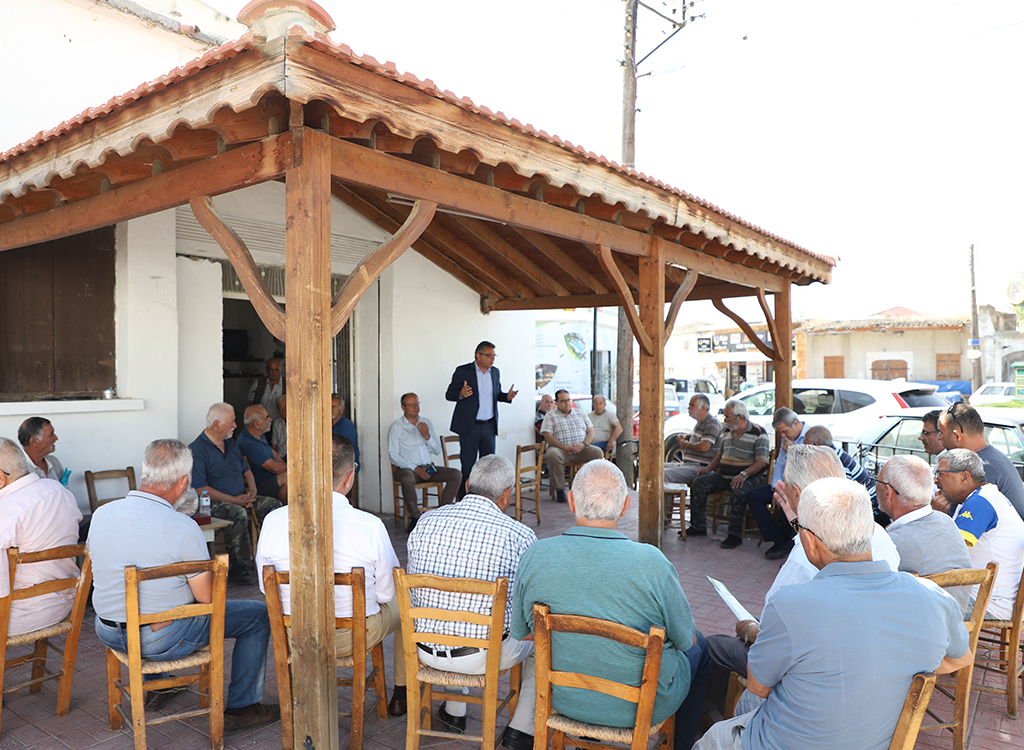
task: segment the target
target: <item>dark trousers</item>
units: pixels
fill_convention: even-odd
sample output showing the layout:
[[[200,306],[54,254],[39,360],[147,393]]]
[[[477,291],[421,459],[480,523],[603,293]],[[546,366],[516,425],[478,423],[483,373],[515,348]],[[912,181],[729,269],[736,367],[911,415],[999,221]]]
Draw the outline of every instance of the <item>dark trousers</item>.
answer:
[[[744,678],[747,673],[747,656],[751,646],[738,637],[720,634],[707,637],[707,644],[711,665],[707,689],[707,698],[709,703],[720,710],[724,711],[730,672],[736,672]]]
[[[395,480],[401,484],[402,495],[406,509],[411,518],[418,518],[421,512],[415,484],[421,481],[412,469],[398,469],[395,473]],[[457,470],[441,466],[436,468],[436,472],[429,481],[443,482],[444,486],[439,499],[439,505],[449,504],[454,500],[456,493],[460,486],[462,477],[461,473]]]
[[[737,489],[731,489],[732,477],[726,477],[716,472],[706,473],[696,478],[691,485],[690,502],[690,525],[697,529],[706,529],[706,508],[708,495],[719,492],[731,490],[731,513],[728,534],[742,538],[745,511],[747,506],[746,499],[748,495],[754,488],[762,486],[767,482],[767,473],[762,471],[748,479]]]
[[[711,659],[704,636],[696,630],[696,643],[685,654],[690,664],[691,681],[689,691],[675,715],[674,747],[678,750],[689,750],[694,744],[699,727],[708,685],[708,679],[711,666]]]
[[[462,489],[460,493],[460,497],[466,494],[466,484],[477,458],[493,454],[495,450],[496,434],[496,420],[493,418],[481,423],[476,423],[468,433],[460,434],[460,453],[461,471],[463,476]]]
[[[794,534],[792,527],[787,524],[780,526],[776,521],[772,512],[769,507],[773,497],[773,488],[770,484],[749,490],[746,496],[746,503],[755,519],[764,540],[773,543],[784,543],[793,538]]]

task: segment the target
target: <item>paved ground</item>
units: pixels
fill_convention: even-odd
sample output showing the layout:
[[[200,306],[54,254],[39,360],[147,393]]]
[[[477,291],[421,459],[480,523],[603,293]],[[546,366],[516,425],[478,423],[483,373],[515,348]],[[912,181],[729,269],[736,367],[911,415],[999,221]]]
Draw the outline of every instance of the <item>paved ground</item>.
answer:
[[[85,628],[80,646],[70,714],[59,720],[55,715],[56,683],[47,683],[38,695],[22,691],[5,697],[0,728],[0,750],[46,750],[98,748],[117,750],[133,747],[131,732],[112,733],[107,729],[103,650],[90,627]],[[736,596],[756,615],[761,612],[763,597],[782,563],[766,561],[755,539],[748,538],[738,550],[722,551],[717,542],[725,536],[721,527],[717,536],[682,541],[676,534],[677,524],[667,531],[664,552],[676,566],[700,629],[706,634],[733,632],[734,618],[708,584],[705,574],[725,581]],[[1024,719],[1007,720],[1004,697],[976,693],[971,700],[972,725],[968,743],[971,750],[1024,747]],[[155,726],[148,730],[149,748],[183,750],[209,748],[206,723],[199,719]],[[365,721],[366,750],[405,750],[405,718],[380,721],[374,716]],[[226,737],[225,747],[235,749],[281,748],[280,724],[274,725]],[[549,501],[545,492],[542,508],[543,524],[538,527],[530,515],[527,522],[542,538],[559,534],[572,523],[567,507]],[[950,733],[936,730],[922,733],[917,748],[949,749],[952,745]],[[477,744],[424,738],[422,746],[442,750],[457,750]],[[389,517],[387,521],[400,560],[405,561],[405,533]],[[229,587],[230,598],[260,598],[258,587]],[[634,506],[620,528],[630,537],[636,539],[637,518]],[[267,675],[266,700],[276,700],[276,681],[271,667]],[[340,747],[348,747],[349,719],[339,719]],[[479,707],[469,706],[470,731],[479,726]],[[339,689],[339,705],[347,712],[350,699],[349,690]],[[386,640],[389,690],[392,684],[390,638]],[[171,704],[170,711],[194,697],[188,695]],[[87,622],[92,622],[93,612],[87,612]],[[499,729],[506,722],[499,718]]]

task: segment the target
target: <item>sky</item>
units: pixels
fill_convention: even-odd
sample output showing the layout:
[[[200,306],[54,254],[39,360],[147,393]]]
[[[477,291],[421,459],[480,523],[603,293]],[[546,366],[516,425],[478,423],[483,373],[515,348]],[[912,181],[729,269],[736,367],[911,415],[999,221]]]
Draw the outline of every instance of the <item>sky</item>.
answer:
[[[1012,221],[1024,205],[1024,100],[1024,5],[1017,0],[896,0],[867,4],[817,0],[701,0],[687,10],[693,20],[640,65],[636,122],[636,168],[814,252],[838,258],[831,285],[795,289],[792,306],[795,318],[857,319],[898,305],[934,315],[967,315],[970,302],[968,247],[974,245],[979,303],[1009,311],[1006,286],[1024,273],[1024,242]],[[621,162],[624,2],[620,0],[518,0],[514,4],[471,0],[381,0],[377,3],[319,0],[338,26],[331,38],[480,104]],[[667,39],[671,24],[642,7],[638,16],[638,59]],[[681,322],[718,319],[708,304],[684,305]],[[646,0],[652,8],[679,19],[680,0]],[[206,0],[233,18],[244,4],[239,0]],[[736,304],[741,313],[758,308]]]

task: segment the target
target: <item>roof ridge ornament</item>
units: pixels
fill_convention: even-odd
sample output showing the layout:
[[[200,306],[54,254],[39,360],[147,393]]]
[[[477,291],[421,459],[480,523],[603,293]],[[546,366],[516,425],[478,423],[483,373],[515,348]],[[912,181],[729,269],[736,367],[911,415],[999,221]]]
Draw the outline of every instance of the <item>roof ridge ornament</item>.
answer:
[[[311,35],[320,34],[325,35],[336,29],[336,24],[328,13],[318,4],[312,0],[252,0],[239,12],[237,20],[248,27],[255,34],[271,39],[287,35],[289,29],[298,26]]]

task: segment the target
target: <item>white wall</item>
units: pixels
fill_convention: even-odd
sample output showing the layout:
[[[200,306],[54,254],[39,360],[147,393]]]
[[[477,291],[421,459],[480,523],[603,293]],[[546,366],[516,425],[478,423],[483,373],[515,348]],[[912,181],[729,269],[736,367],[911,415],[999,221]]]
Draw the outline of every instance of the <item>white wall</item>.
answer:
[[[176,264],[178,279],[177,292],[178,342],[178,398],[177,437],[189,444],[205,427],[205,417],[209,406],[223,400],[223,381],[222,316],[223,310],[221,265],[210,261],[177,257]]]

